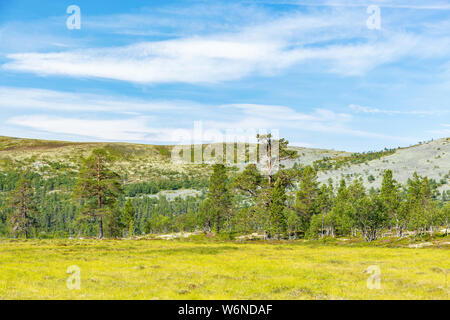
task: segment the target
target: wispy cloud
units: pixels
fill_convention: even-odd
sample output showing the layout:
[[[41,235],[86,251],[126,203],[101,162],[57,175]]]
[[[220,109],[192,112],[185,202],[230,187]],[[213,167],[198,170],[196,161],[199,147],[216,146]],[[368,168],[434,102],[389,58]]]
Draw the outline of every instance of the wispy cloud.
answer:
[[[294,130],[301,132],[319,132],[349,136],[387,138],[385,135],[352,128],[352,115],[319,108],[309,113],[300,112],[290,107],[284,106],[253,104],[234,104],[212,107],[207,105],[190,102],[172,102],[168,101],[159,103],[140,101],[123,97],[103,96],[98,94],[72,93],[46,90],[2,87],[0,91],[0,108],[20,108],[41,113],[11,117],[5,122],[9,125],[13,125],[48,133],[77,136],[84,139],[158,143],[159,142],[170,142],[174,143],[191,130],[195,121],[201,121],[211,137],[203,137],[207,140],[220,140],[226,131],[266,130],[277,129],[281,131]],[[55,111],[63,116],[41,114],[44,110]],[[77,115],[81,110],[85,116],[69,115],[73,110]],[[210,133],[219,130],[219,134]],[[111,119],[104,119],[106,114]],[[180,111],[185,117],[180,117]],[[120,113],[126,114],[120,117]]]
[[[440,126],[444,128],[433,130],[428,130],[427,132],[432,134],[436,134],[442,136],[442,137],[446,137],[450,136],[450,124],[441,124]]]
[[[401,58],[413,56],[423,58],[441,56],[446,56],[450,45],[450,37],[436,37],[429,39],[424,35],[420,36],[403,32],[380,33],[375,39],[365,28],[365,17],[362,13],[350,12],[326,12],[313,15],[307,15],[299,12],[274,18],[268,22],[245,26],[235,32],[224,32],[199,36],[189,36],[161,41],[141,42],[123,46],[95,48],[44,53],[16,53],[7,55],[9,61],[2,66],[4,70],[36,73],[40,75],[61,75],[73,77],[86,77],[110,79],[144,84],[159,83],[214,83],[235,80],[254,75],[270,76],[295,67],[310,66],[313,60],[316,71],[346,75],[361,75],[381,65],[395,61]]]
[[[0,87],[0,108],[11,110],[14,109],[33,109],[43,111],[48,111],[52,110],[56,111],[69,112],[73,111],[96,112],[103,111],[113,113],[131,113],[154,112],[170,112],[187,110],[191,111],[197,109],[197,104],[193,102],[183,101],[149,101],[117,95],[113,96],[99,94],[81,93],[65,92],[61,91],[32,88]]]
[[[15,117],[9,120],[8,123],[47,132],[62,134],[67,134],[104,140],[135,141],[146,140],[146,136],[153,131],[146,125],[147,119],[140,118],[121,120],[97,120],[76,118],[60,117],[55,117],[44,115],[33,116],[25,116]]]
[[[349,107],[351,110],[357,113],[377,114],[396,115],[424,115],[433,116],[446,114],[450,113],[450,110],[412,110],[408,111],[394,110],[389,110],[369,107],[352,104]]]
[[[156,143],[177,142],[177,136],[188,135],[195,121],[201,121],[214,142],[225,130],[280,129],[280,133],[291,140],[334,148],[360,150],[411,143],[421,139],[421,135],[435,129],[436,135],[449,135],[447,126],[436,127],[436,121],[448,123],[447,93],[450,86],[450,42],[448,1],[431,0],[426,2],[415,0],[381,1],[314,0],[300,1],[244,1],[220,2],[208,1],[161,3],[148,3],[149,8],[138,8],[133,5],[120,5],[108,15],[102,15],[98,5],[82,5],[82,30],[70,31],[66,29],[64,11],[54,10],[59,16],[50,17],[40,13],[24,17],[14,11],[0,22],[0,68],[3,72],[0,87],[0,105],[3,133],[57,139],[62,137],[77,140],[105,140]],[[368,15],[366,7],[375,4],[381,6],[382,30],[369,30],[366,25]]]
[[[378,0],[372,1],[350,0],[316,0],[312,1],[296,0],[283,0],[277,1],[261,0],[257,0],[259,3],[286,4],[306,6],[343,7],[367,7],[370,5],[377,5],[389,8],[411,9],[418,10],[450,10],[450,5],[444,1],[429,0],[425,2],[422,0]]]

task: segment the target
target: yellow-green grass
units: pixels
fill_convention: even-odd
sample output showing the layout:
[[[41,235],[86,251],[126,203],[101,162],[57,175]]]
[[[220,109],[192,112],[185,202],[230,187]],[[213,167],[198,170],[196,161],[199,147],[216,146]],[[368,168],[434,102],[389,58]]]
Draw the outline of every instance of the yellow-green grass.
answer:
[[[202,242],[151,240],[43,240],[16,241],[0,241],[0,299],[449,299],[449,280],[446,279],[450,261],[450,250],[443,248],[395,248],[368,246],[344,246],[304,243],[268,243]],[[81,271],[81,290],[69,290],[66,284],[68,278],[67,267],[77,265]],[[378,265],[381,271],[381,289],[368,289],[367,280],[371,275],[364,271],[371,265]]]

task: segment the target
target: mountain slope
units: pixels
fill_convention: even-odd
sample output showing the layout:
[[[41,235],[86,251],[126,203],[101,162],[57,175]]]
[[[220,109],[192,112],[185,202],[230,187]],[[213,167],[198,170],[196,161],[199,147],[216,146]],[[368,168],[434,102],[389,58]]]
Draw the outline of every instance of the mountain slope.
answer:
[[[115,165],[115,170],[126,177],[125,182],[130,183],[150,180],[156,178],[170,179],[182,175],[187,175],[192,178],[207,178],[210,173],[210,166],[202,164],[182,164],[171,161],[170,157],[173,146],[163,146],[121,143],[81,143],[58,141],[53,141],[0,137],[0,170],[15,169],[20,168],[34,170],[46,176],[50,176],[63,172],[76,172],[79,165],[79,157],[88,155],[94,148],[108,148],[117,154],[119,160]],[[284,161],[283,165],[290,168],[296,163],[302,165],[313,165],[320,169],[319,174],[319,182],[326,182],[331,178],[336,184],[342,177],[349,181],[361,178],[367,188],[376,188],[380,187],[383,174],[386,169],[391,169],[399,182],[406,183],[415,171],[420,175],[435,179],[441,191],[450,189],[449,175],[450,171],[450,137],[409,147],[369,154],[353,154],[346,152],[320,149],[292,147],[299,155],[298,159],[291,161]]]
[[[436,181],[441,191],[450,189],[450,138],[445,138],[405,148],[401,148],[391,152],[387,152],[387,155],[380,157],[380,158],[358,164],[348,164],[336,169],[326,170],[319,172],[319,181],[324,182],[331,178],[335,181],[339,179],[344,178],[350,181],[356,178],[362,178],[364,183],[367,188],[380,188],[382,179],[385,170],[391,169],[396,180],[404,184],[416,171],[420,176],[425,176]]]

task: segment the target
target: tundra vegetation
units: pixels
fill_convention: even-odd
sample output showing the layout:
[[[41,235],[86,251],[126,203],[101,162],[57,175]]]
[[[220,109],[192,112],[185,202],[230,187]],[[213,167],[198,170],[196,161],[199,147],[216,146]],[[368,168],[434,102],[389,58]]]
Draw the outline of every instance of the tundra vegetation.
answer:
[[[433,247],[417,249],[387,246],[378,239],[376,244],[363,242],[344,242],[337,245],[338,240],[328,239],[326,243],[319,240],[289,242],[285,241],[235,242],[214,240],[203,235],[198,235],[187,239],[166,241],[162,240],[156,241],[76,239],[13,239],[3,240],[0,246],[0,299],[234,299],[449,299],[449,288],[447,283],[449,254],[448,249]],[[77,266],[80,271],[80,290],[71,290],[65,285],[73,274],[66,274],[69,266]],[[379,266],[381,273],[380,289],[368,289],[367,282],[374,274],[370,273],[370,266]]]

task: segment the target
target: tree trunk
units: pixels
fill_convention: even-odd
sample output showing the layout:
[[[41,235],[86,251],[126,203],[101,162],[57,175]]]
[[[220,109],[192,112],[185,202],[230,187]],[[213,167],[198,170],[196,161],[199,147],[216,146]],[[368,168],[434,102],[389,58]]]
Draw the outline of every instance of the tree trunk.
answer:
[[[97,163],[97,208],[100,209],[101,209],[102,205],[101,196],[101,188],[100,184],[101,176],[101,169],[100,158],[98,158]],[[103,227],[102,216],[99,216],[99,221],[98,219],[99,225],[99,238],[102,239],[103,237]]]
[[[100,216],[98,217],[99,229],[99,239],[102,239],[103,237],[103,227],[102,216]]]
[[[27,201],[26,197],[25,192],[22,192],[23,202],[23,214],[24,224],[24,229],[25,239],[29,238],[28,237],[28,224],[27,205]]]
[[[271,185],[272,177],[272,167],[271,150],[272,152],[271,145],[271,139],[268,139],[267,153],[268,159],[268,180],[269,186]]]
[[[446,218],[446,227],[445,236],[449,235],[448,234],[448,230],[449,226],[448,222],[448,218]]]
[[[324,219],[322,214],[322,223],[321,234],[321,238],[325,237],[324,236]]]

